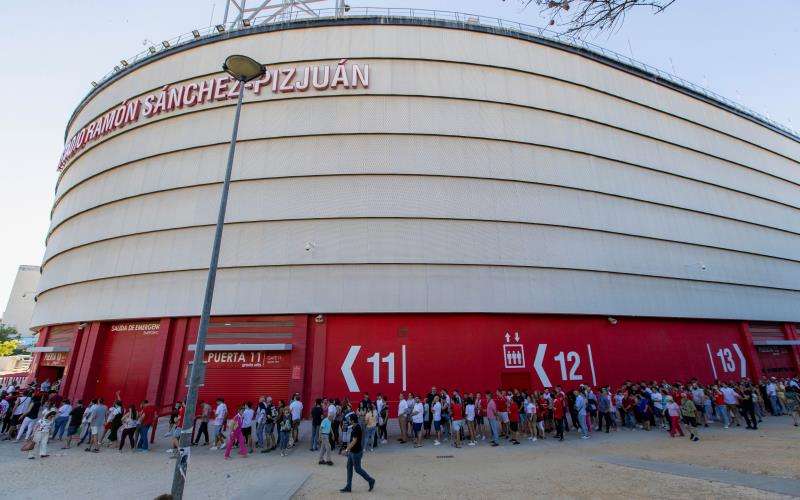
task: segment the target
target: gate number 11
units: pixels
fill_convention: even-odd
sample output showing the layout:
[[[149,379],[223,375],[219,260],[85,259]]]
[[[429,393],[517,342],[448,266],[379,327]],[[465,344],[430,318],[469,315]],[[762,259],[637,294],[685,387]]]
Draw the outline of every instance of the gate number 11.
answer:
[[[381,358],[379,352],[375,352],[371,357],[367,358],[367,362],[372,363],[373,367],[373,383],[376,384],[380,383],[380,363],[383,362],[387,364],[388,374],[388,383],[393,384],[395,381],[395,356],[394,352],[390,352],[387,356]]]

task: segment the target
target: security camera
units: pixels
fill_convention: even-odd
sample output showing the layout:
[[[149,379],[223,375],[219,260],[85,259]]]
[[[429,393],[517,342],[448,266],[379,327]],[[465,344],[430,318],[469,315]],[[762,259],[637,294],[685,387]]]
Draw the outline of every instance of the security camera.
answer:
[[[618,321],[616,318],[612,317],[608,317],[608,321],[611,325],[615,325],[619,322]]]
[[[305,251],[309,252],[313,250],[315,245],[311,242],[307,242],[305,245]]]

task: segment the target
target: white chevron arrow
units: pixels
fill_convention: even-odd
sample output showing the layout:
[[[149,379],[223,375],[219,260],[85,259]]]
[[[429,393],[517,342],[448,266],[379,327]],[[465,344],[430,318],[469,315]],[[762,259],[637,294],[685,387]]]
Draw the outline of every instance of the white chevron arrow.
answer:
[[[350,347],[349,351],[341,366],[341,371],[350,392],[359,392],[359,387],[352,371],[352,367],[362,346],[355,345]]]
[[[533,367],[541,381],[544,387],[552,387],[549,378],[546,373],[542,365],[544,358],[546,352],[547,344],[539,344],[535,358],[533,363]]]
[[[747,375],[747,366],[746,359],[737,343],[733,343],[734,350],[735,350],[739,358],[740,362],[740,377],[744,379]]]

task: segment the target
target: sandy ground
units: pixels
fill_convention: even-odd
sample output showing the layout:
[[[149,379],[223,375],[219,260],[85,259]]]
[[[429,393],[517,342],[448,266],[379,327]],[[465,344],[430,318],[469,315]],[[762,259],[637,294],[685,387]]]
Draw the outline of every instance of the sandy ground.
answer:
[[[419,450],[393,443],[365,456],[364,466],[378,481],[375,491],[367,494],[367,485],[359,476],[354,479],[354,496],[406,498],[457,497],[465,498],[596,497],[613,495],[628,498],[662,497],[683,498],[735,497],[740,498],[779,498],[773,493],[745,487],[614,465],[603,461],[604,456],[625,457],[689,464],[800,480],[800,428],[792,427],[789,417],[766,418],[761,431],[747,431],[743,427],[726,430],[716,427],[704,431],[698,444],[679,438],[671,439],[661,431],[624,431],[596,435],[583,442],[572,432],[562,444],[553,439],[492,448],[485,444],[457,449],[444,444],[436,448],[429,442]],[[105,449],[98,455],[77,450],[61,450],[59,442],[53,443],[49,459],[27,460],[17,444],[0,441],[0,484],[3,498],[44,498],[55,495],[61,498],[150,498],[169,490],[174,463],[165,452],[166,441],[160,438],[151,452],[144,454]],[[335,456],[335,467],[316,465],[316,455],[309,452],[307,438],[285,459],[272,453],[228,460],[205,448],[196,449],[191,461],[186,498],[284,498],[295,492],[295,498],[328,498],[336,495],[345,482],[345,457]]]

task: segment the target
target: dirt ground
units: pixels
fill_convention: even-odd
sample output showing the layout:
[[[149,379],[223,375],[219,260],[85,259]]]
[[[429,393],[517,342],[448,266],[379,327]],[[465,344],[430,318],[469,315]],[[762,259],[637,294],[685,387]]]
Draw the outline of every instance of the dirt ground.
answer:
[[[766,418],[761,430],[704,428],[700,442],[692,443],[686,438],[671,439],[664,431],[628,431],[593,434],[591,440],[580,440],[573,431],[562,444],[553,439],[491,448],[484,441],[476,447],[453,448],[445,443],[435,448],[430,441],[421,449],[392,443],[364,456],[364,468],[378,480],[374,493],[367,493],[367,484],[358,476],[354,477],[354,497],[403,498],[526,498],[537,497],[582,498],[616,496],[627,498],[708,498],[712,497],[777,498],[781,495],[753,488],[616,465],[604,461],[608,456],[701,466],[783,478],[791,485],[800,478],[800,428],[792,426],[790,417]],[[77,450],[61,450],[58,441],[51,446],[51,458],[27,460],[16,442],[0,442],[0,480],[2,498],[45,498],[54,494],[61,498],[151,498],[169,490],[174,463],[165,452],[166,439],[159,439],[151,453],[134,453],[105,449],[98,455]],[[308,451],[307,430],[304,439],[287,458],[271,453],[224,461],[221,453],[198,447],[193,452],[185,498],[316,498],[341,496],[338,491],[345,483],[345,457],[334,456],[335,467],[319,466],[315,455]]]

